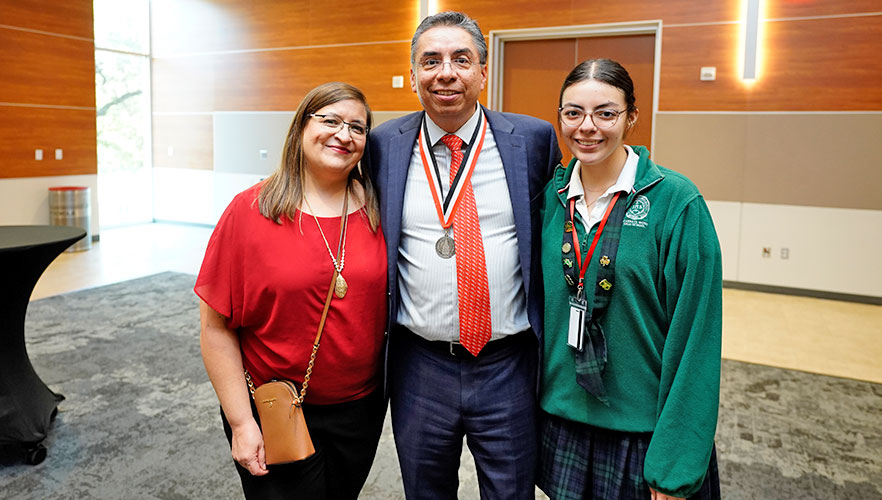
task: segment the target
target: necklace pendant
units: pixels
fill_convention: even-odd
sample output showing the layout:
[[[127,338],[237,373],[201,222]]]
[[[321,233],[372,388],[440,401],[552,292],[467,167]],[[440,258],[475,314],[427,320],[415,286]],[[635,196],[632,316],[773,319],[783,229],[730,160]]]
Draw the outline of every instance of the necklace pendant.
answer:
[[[436,253],[443,259],[448,259],[452,257],[455,253],[455,244],[454,239],[446,233],[441,237],[437,240],[435,246]]]
[[[337,297],[343,299],[348,290],[348,285],[346,281],[341,274],[338,273],[336,279],[334,288],[334,292]]]

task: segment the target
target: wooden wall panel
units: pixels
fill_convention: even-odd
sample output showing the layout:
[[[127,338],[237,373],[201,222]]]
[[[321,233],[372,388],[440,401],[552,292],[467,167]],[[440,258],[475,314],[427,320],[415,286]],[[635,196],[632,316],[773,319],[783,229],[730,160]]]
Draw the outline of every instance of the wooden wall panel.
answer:
[[[868,16],[764,23],[764,60],[758,81],[749,85],[741,81],[737,50],[740,40],[739,25],[696,26],[664,29],[659,110],[760,111],[785,110],[798,111],[837,110],[882,110],[882,66],[877,61],[878,48],[882,45],[882,16]],[[700,66],[717,66],[717,80],[712,82],[698,81]]]
[[[66,0],[62,2],[55,0],[0,0],[0,24],[17,27],[91,39],[93,38],[93,19],[92,0]]]
[[[0,28],[0,67],[3,75],[0,79],[0,98],[1,102],[88,107],[95,107],[95,86],[94,43],[90,42]]]
[[[712,25],[663,29],[659,105],[659,111],[684,110],[734,110],[741,111],[746,109],[746,88],[740,78],[736,50],[739,39],[739,25]],[[716,66],[716,80],[708,82],[698,80],[701,66]]]
[[[622,0],[614,2],[598,2],[559,0],[550,0],[539,2],[532,0],[512,0],[502,3],[498,0],[438,0],[438,10],[460,10],[477,20],[485,35],[492,30],[554,26],[623,22],[662,19],[666,24],[731,21],[740,17],[740,0],[724,0],[702,3],[698,8],[692,0]]]
[[[878,12],[882,11],[882,0],[858,0],[838,1],[798,0],[782,0],[770,1],[766,0],[765,18],[770,19],[815,16],[822,16]]]
[[[307,0],[268,0],[256,2],[243,2],[239,0],[227,0],[208,2],[197,0],[176,1],[172,2],[152,2],[154,53],[159,57],[171,54],[269,48],[372,42],[410,39],[418,21],[418,2],[393,2],[329,0],[319,2]]]
[[[764,72],[749,93],[749,108],[753,110],[882,110],[882,65],[879,61],[879,51],[882,46],[882,16],[782,22],[770,22],[765,24],[766,46]]]
[[[93,174],[97,174],[96,131],[95,111],[6,106],[0,106],[0,178],[32,177]],[[44,158],[41,162],[34,159],[34,151],[37,147],[44,150]],[[63,149],[63,160],[54,160],[54,151],[57,147]]]
[[[219,54],[195,57],[154,59],[154,112],[262,111],[294,110],[302,97],[315,86],[330,81],[344,81],[359,87],[366,95],[372,108],[380,110],[415,110],[420,108],[417,98],[409,89],[409,41],[388,44],[245,53]],[[399,89],[391,88],[392,75],[404,75],[406,87]]]
[[[93,175],[97,173],[94,45],[93,44],[92,0],[73,0],[62,2],[47,0],[0,0],[0,24],[24,29],[0,28],[0,102],[14,105],[0,105],[0,178],[39,177],[65,175]],[[44,160],[35,160],[34,151],[38,148],[43,149]],[[63,160],[54,160],[55,148],[63,149]],[[33,30],[60,35],[42,34],[24,30]],[[62,109],[66,106],[88,109]]]
[[[212,115],[153,115],[153,163],[155,167],[200,169],[207,170],[213,169],[213,122]],[[169,146],[173,154],[169,157]]]

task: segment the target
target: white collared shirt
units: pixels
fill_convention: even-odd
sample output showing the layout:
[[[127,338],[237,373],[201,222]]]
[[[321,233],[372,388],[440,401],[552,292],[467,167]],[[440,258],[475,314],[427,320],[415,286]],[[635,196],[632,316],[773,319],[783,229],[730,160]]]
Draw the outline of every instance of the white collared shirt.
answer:
[[[404,197],[400,242],[398,250],[398,279],[401,301],[396,322],[429,340],[457,341],[459,337],[459,324],[456,269],[456,255],[449,259],[443,259],[435,252],[435,242],[445,234],[438,217],[419,152],[419,145],[417,140],[412,150]],[[491,307],[492,339],[526,330],[529,326],[524,288],[518,252],[516,230],[508,187],[499,152],[492,131],[488,125],[481,151],[471,178],[484,245]],[[434,149],[445,197],[449,190],[450,150],[439,140],[447,133],[426,116],[429,142]],[[463,140],[465,149],[480,121],[480,107],[455,134]],[[456,239],[455,224],[450,234]]]
[[[582,218],[584,228],[586,233],[596,224],[600,222],[615,193],[621,191],[629,193],[633,190],[639,157],[628,145],[623,145],[627,152],[627,158],[615,184],[608,188],[602,196],[597,199],[589,214],[584,194],[584,190],[581,180],[581,173],[582,165],[578,160],[572,172],[567,193],[567,200],[575,199],[575,207]]]

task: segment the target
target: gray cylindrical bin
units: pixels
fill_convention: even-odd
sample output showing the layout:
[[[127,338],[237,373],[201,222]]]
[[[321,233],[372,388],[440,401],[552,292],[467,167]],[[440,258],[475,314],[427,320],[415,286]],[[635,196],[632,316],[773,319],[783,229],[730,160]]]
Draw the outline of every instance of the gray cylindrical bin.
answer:
[[[50,225],[79,227],[86,230],[86,236],[78,241],[65,251],[70,252],[86,250],[91,249],[91,219],[90,188],[82,186],[49,187],[49,199]]]

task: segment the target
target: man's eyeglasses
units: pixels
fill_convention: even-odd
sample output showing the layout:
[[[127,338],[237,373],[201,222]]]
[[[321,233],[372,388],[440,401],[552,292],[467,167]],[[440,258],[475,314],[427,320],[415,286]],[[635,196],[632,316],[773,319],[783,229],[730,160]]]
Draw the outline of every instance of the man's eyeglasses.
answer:
[[[609,129],[616,125],[619,116],[627,110],[598,109],[588,114],[581,108],[567,106],[559,108],[559,115],[562,123],[571,127],[580,127],[584,121],[586,116],[590,116],[590,118],[595,127],[599,129]]]
[[[468,57],[463,56],[453,57],[450,61],[444,61],[439,58],[429,58],[421,60],[417,64],[422,71],[429,72],[439,71],[445,64],[449,64],[453,70],[462,71],[468,70],[474,65],[481,64],[472,62]]]
[[[342,130],[343,126],[347,125],[349,129],[350,135],[360,138],[364,138],[368,132],[368,128],[364,124],[347,122],[335,114],[320,114],[312,113],[308,116],[320,119],[320,123],[330,130],[336,133]]]

